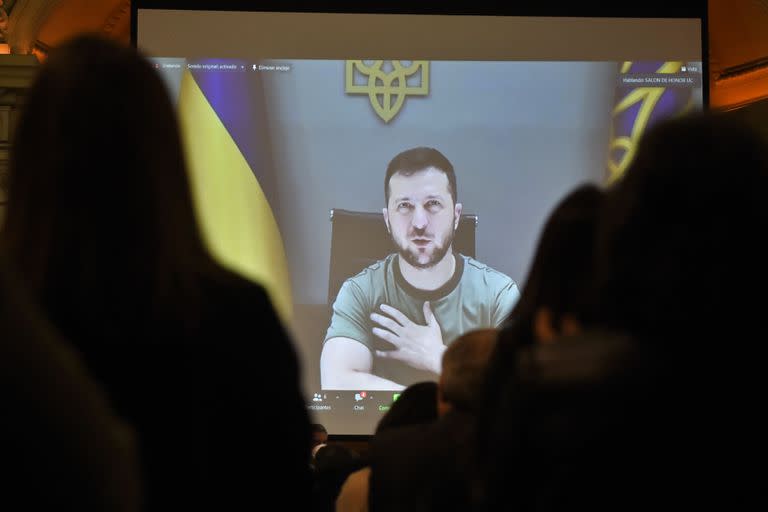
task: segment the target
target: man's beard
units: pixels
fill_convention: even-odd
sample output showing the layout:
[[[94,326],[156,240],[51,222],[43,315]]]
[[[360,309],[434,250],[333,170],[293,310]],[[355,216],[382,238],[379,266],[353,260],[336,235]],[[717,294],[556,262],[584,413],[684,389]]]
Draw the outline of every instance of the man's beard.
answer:
[[[401,244],[393,236],[393,241],[398,248],[399,256],[415,268],[426,269],[433,267],[443,259],[452,245],[455,234],[455,230],[451,229],[446,235],[441,244],[435,244],[434,249],[429,258],[426,262],[419,261],[419,252],[414,253],[408,246],[411,238],[418,237],[418,232],[410,234],[408,240]]]

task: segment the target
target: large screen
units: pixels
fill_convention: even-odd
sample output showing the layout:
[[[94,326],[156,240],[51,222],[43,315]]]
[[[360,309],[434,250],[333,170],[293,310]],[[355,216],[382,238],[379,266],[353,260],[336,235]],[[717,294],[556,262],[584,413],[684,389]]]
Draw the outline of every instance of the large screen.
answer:
[[[219,261],[265,286],[295,342],[301,361],[307,405],[313,417],[335,435],[368,435],[404,387],[416,381],[438,379],[442,350],[457,337],[472,329],[498,326],[514,307],[524,283],[540,229],[555,203],[574,187],[586,181],[606,185],[625,172],[638,140],[651,123],[703,107],[701,18],[603,18],[251,12],[145,9],[137,8],[135,43],[154,63],[176,105],[187,154],[198,217],[208,245]],[[252,343],[270,343],[262,338],[255,318]]]

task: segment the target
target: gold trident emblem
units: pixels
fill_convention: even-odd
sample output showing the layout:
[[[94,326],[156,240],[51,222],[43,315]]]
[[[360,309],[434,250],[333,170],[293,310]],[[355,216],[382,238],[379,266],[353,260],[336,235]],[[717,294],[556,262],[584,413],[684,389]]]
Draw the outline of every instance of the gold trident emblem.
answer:
[[[401,61],[391,61],[377,60],[368,65],[362,60],[347,60],[345,72],[345,93],[350,94],[367,94],[371,105],[380,118],[387,123],[399,113],[407,95],[426,96],[429,92],[429,61],[412,61],[410,65],[404,66]],[[408,85],[407,79],[414,76],[421,71],[421,79],[419,85]],[[367,83],[363,84],[356,83],[356,71],[363,77],[367,76]],[[391,62],[392,71],[387,72],[381,69],[385,62]]]

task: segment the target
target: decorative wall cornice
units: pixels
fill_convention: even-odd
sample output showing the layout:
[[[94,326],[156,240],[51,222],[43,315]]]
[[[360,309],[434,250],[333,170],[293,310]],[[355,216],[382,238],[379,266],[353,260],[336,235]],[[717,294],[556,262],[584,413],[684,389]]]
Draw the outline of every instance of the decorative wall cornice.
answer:
[[[8,18],[8,23],[6,37],[6,41],[10,46],[12,54],[31,54],[40,27],[47,19],[51,11],[62,0],[17,0],[14,4],[13,9]]]
[[[5,186],[7,175],[10,143],[19,110],[19,106],[22,102],[27,90],[33,81],[38,67],[38,60],[32,55],[0,54],[0,218],[2,214],[2,208],[5,201]]]
[[[122,0],[113,10],[107,18],[104,25],[103,30],[105,34],[112,35],[116,28],[122,23],[130,19],[131,5],[131,0]]]

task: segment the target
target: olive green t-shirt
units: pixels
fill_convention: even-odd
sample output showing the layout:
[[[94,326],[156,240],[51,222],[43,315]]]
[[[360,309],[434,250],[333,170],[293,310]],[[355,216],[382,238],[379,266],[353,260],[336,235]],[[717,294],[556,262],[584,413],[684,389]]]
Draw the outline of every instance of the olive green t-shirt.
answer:
[[[405,280],[399,268],[399,258],[397,254],[392,254],[371,265],[355,276],[346,280],[341,287],[334,303],[331,321],[324,340],[339,337],[349,338],[360,342],[371,350],[386,350],[394,348],[391,344],[375,336],[371,330],[377,326],[369,317],[374,312],[387,316],[378,306],[384,303],[397,309],[414,322],[422,325],[426,323],[423,312],[423,303],[428,301],[441,329],[443,342],[447,345],[459,336],[471,330],[498,326],[508,315],[519,298],[519,291],[515,282],[509,277],[467,256],[456,254],[456,267],[453,277],[439,289],[432,291],[417,289]],[[431,373],[417,370],[401,362],[387,359],[379,359],[374,356],[373,374],[406,385],[423,380],[435,380],[436,376]]]

